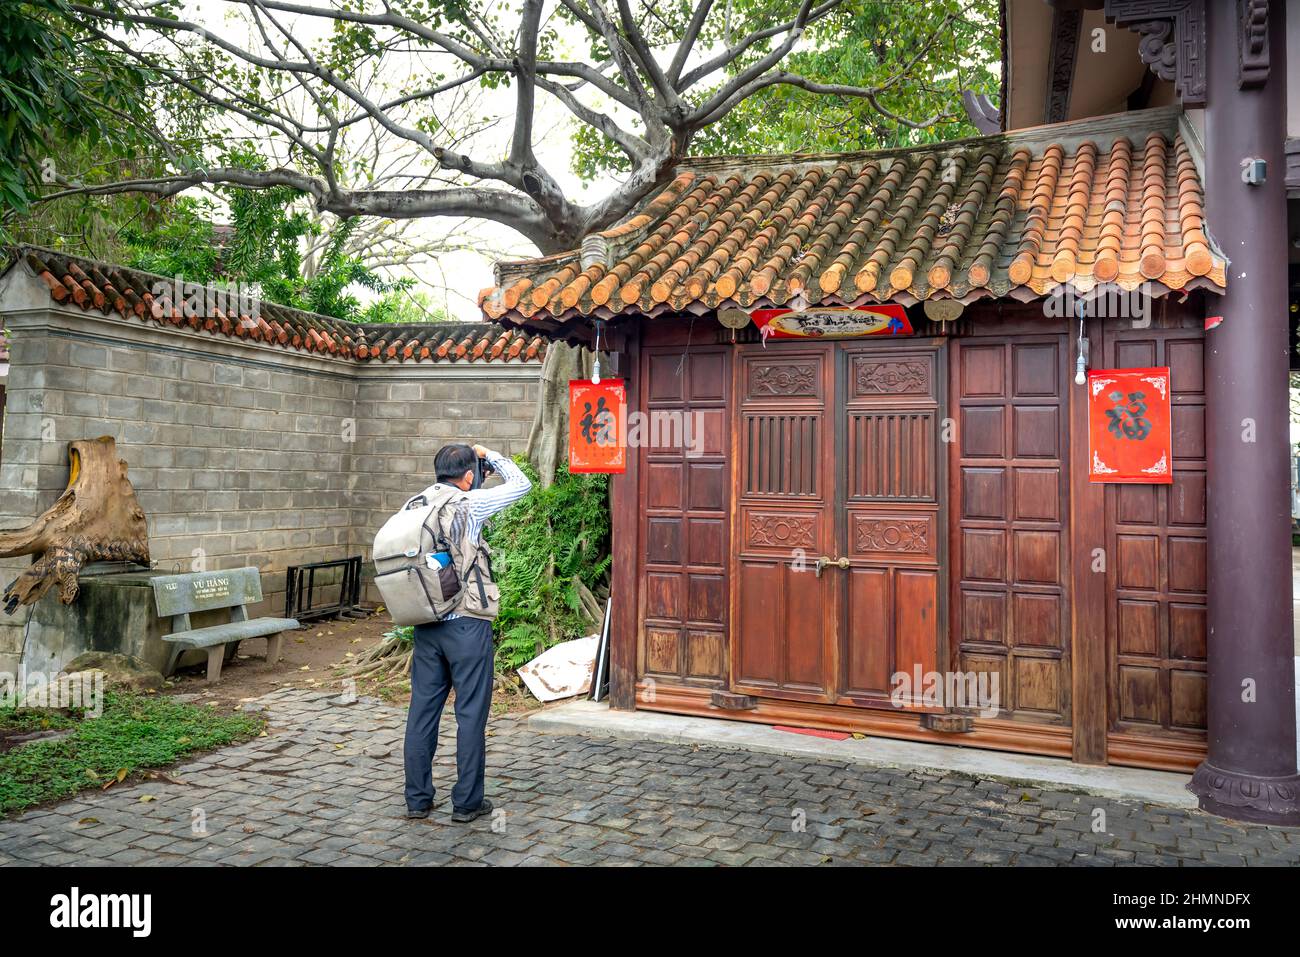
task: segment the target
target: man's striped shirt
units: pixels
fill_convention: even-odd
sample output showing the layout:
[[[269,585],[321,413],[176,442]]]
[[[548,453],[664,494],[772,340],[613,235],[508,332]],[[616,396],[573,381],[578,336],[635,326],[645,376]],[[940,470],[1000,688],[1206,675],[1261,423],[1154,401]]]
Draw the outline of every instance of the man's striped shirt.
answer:
[[[484,458],[504,481],[500,484],[489,488],[474,489],[463,493],[463,499],[452,518],[449,530],[451,541],[461,541],[468,522],[468,532],[474,541],[479,541],[485,522],[492,516],[518,501],[531,490],[531,481],[513,461],[497,452],[489,450]],[[442,620],[451,620],[462,616],[456,614],[449,614]]]

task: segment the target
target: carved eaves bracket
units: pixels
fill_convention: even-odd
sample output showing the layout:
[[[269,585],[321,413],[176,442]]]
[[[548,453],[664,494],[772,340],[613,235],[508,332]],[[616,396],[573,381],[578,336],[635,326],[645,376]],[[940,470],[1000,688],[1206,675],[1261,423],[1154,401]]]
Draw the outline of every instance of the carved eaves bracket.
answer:
[[[1270,70],[1269,37],[1269,0],[1237,0],[1238,7],[1237,30],[1238,56],[1238,83],[1241,88],[1262,86],[1268,78]]]
[[[1104,10],[1107,21],[1140,33],[1139,51],[1141,58],[1159,78],[1173,82],[1177,96],[1185,107],[1203,107],[1206,102],[1206,0],[1105,0]],[[1249,2],[1249,0],[1215,0],[1215,2]]]

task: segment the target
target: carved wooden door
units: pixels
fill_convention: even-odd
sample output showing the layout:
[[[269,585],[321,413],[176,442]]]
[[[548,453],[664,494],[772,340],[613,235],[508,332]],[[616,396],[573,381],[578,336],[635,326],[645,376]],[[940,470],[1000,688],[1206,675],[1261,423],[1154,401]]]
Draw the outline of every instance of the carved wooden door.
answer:
[[[941,599],[942,487],[940,364],[942,355],[937,344],[888,343],[844,346],[841,351],[840,401],[837,410],[840,427],[840,462],[839,557],[849,567],[836,571],[836,584],[844,589],[837,646],[839,658],[838,702],[859,705],[889,705],[893,674],[938,671],[942,610]],[[920,694],[921,688],[915,681],[903,686]],[[907,704],[922,704],[903,695]]]
[[[888,706],[893,672],[937,669],[942,607],[940,577],[942,457],[938,452],[941,369],[937,343],[832,343],[743,347],[738,364],[736,439],[737,554],[733,605],[732,686],[736,691],[763,696],[864,706]]]
[[[836,350],[834,344],[783,344],[764,349],[760,346],[743,346],[738,365],[736,443],[737,561],[733,603],[732,688],[749,694],[828,702],[833,692],[833,643],[836,615],[830,573],[814,570],[819,558],[833,553],[835,537],[834,506],[836,495],[833,414]]]

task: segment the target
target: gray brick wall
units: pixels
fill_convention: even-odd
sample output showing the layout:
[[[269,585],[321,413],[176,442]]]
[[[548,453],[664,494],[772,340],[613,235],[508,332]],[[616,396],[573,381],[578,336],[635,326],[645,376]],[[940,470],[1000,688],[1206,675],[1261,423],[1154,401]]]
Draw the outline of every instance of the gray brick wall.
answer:
[[[0,527],[19,528],[46,509],[67,487],[67,442],[112,434],[149,521],[151,554],[159,569],[190,571],[200,559],[211,569],[252,565],[263,571],[263,613],[283,608],[286,567],[364,553],[381,523],[408,497],[431,482],[433,455],[447,441],[479,441],[511,454],[523,450],[537,395],[539,364],[373,366],[157,327],[133,326],[55,308],[6,315],[12,345],[3,446],[0,452]],[[12,670],[21,642],[24,611],[0,623],[0,671]],[[0,558],[0,575],[6,583],[30,561]]]
[[[527,377],[500,374],[512,366],[484,367],[476,375],[471,365],[460,376],[420,377],[369,375],[359,383],[356,406],[358,435],[353,466],[352,525],[358,532],[358,546],[369,561],[369,546],[383,522],[411,496],[434,480],[433,460],[438,449],[449,442],[481,443],[510,455],[524,452],[539,388],[536,369]]]

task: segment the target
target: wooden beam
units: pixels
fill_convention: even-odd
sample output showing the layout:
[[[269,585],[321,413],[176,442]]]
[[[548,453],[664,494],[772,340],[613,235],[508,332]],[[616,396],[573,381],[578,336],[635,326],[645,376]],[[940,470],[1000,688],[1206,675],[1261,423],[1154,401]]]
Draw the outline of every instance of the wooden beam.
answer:
[[[1074,385],[1072,377],[1064,388],[1069,389],[1070,447],[1071,617],[1072,755],[1076,763],[1107,764],[1107,731],[1109,725],[1107,687],[1106,581],[1108,564],[1116,558],[1105,553],[1105,486],[1088,480],[1089,430],[1086,386]],[[1086,323],[1094,364],[1102,358],[1102,320],[1092,319]],[[1077,355],[1077,323],[1072,323],[1071,358]]]
[[[628,456],[626,473],[611,477],[612,541],[610,669],[610,706],[617,710],[632,710],[636,708],[637,644],[639,623],[638,560],[640,545],[638,538],[640,510],[638,506],[640,449],[630,449]],[[639,369],[641,325],[637,322],[625,324],[610,334],[618,354],[618,367],[626,382],[629,412],[642,406]]]
[[[1044,123],[1052,124],[1069,120],[1069,107],[1082,23],[1082,12],[1078,10],[1062,9],[1058,7],[1053,12],[1052,28],[1047,75],[1048,87],[1045,98]]]

